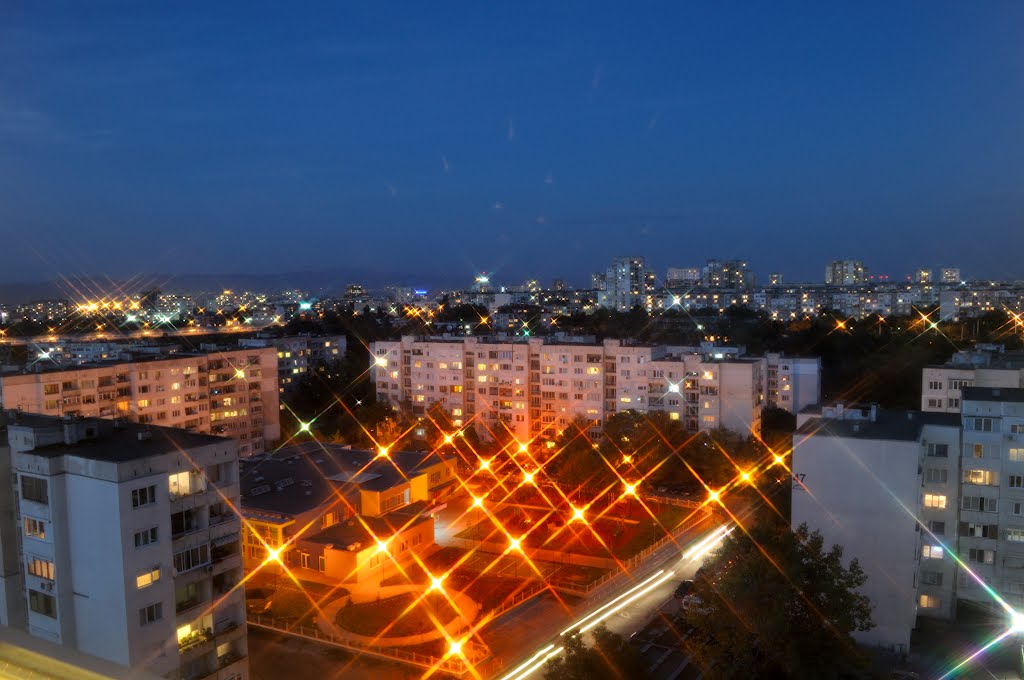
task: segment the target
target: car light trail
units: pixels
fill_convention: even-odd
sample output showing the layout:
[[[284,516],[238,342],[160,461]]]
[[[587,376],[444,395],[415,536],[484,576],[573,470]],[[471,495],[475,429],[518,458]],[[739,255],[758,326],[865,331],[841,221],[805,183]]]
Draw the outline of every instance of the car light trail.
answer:
[[[555,648],[554,644],[550,644],[536,653],[528,660],[501,678],[500,680],[517,680],[526,677],[536,670],[551,657],[562,651],[561,647]]]
[[[636,586],[632,588],[576,622],[569,627],[562,631],[559,635],[562,636],[579,628],[581,625],[628,596],[641,589],[644,588],[664,574],[664,570],[660,570]]]
[[[661,585],[674,576],[674,572],[671,571],[666,573],[653,583],[641,591],[624,600],[614,607],[605,612],[599,617],[579,629],[581,634],[598,625],[604,620],[624,607]]]
[[[683,554],[683,559],[695,559],[702,556],[712,549],[712,547],[722,540],[725,536],[732,532],[735,528],[723,525],[691,547],[686,550]]]

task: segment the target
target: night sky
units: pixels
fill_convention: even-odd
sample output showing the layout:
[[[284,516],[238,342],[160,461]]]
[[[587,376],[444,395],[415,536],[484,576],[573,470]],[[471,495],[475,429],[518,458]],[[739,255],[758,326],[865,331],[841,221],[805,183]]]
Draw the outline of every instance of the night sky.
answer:
[[[664,267],[700,265],[708,257],[745,257],[762,276],[777,269],[793,280],[820,280],[828,258],[862,258],[873,271],[903,276],[915,266],[960,265],[966,276],[1024,279],[1024,2],[984,2],[742,3],[497,3],[6,2],[0,12],[0,282],[41,280],[64,274],[206,273],[357,269],[469,280],[475,270],[493,271],[503,281],[562,276],[583,284],[615,254],[644,254],[664,277]]]

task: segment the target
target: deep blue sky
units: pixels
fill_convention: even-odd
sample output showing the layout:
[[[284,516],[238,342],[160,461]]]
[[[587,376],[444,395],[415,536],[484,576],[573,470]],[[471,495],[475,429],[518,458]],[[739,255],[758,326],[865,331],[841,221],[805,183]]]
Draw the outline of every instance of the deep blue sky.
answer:
[[[431,3],[77,2],[4,4],[0,9],[0,237],[0,281],[36,280],[76,272],[124,276],[145,272],[265,272],[349,267],[466,277],[479,268],[509,279],[563,274],[580,283],[615,254],[644,254],[659,268],[700,264],[708,257],[745,257],[759,273],[780,269],[791,279],[820,279],[829,257],[860,257],[875,271],[903,274],[916,265],[960,264],[967,276],[1024,277],[1024,2],[699,3]]]

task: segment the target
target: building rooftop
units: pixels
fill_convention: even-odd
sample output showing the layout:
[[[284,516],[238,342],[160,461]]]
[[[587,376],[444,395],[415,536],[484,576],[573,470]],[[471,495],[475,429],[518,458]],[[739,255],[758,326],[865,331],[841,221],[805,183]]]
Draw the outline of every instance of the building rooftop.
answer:
[[[916,411],[894,410],[877,410],[873,420],[861,418],[853,419],[826,418],[820,417],[810,419],[797,429],[796,433],[811,436],[826,436],[878,440],[914,441],[919,438],[922,426],[929,425],[960,427],[961,419],[959,414],[936,413]]]
[[[206,357],[212,355],[218,355],[225,352],[250,352],[254,353],[270,348],[254,347],[236,347],[226,346],[214,350],[204,351],[198,350],[182,351],[166,354],[159,354],[135,348],[121,352],[119,356],[100,361],[64,365],[58,364],[43,364],[38,362],[26,367],[12,372],[4,373],[3,377],[7,377],[112,368],[122,365],[176,361],[189,358]]]
[[[981,387],[966,387],[962,389],[962,397],[963,401],[983,401],[1024,403],[1024,389],[1020,388],[1003,388]]]
[[[181,429],[94,418],[72,418],[9,412],[7,427],[9,436],[14,436],[20,427],[35,430],[38,444],[30,453],[46,457],[71,456],[106,462],[125,462],[203,446],[228,443],[234,440],[213,435],[196,433]]]
[[[406,530],[430,519],[430,514],[415,514],[404,511],[397,511],[379,517],[361,516],[352,517],[310,536],[304,537],[305,541],[342,548],[358,544],[360,549],[375,544],[377,537],[387,538],[402,530]]]
[[[258,458],[242,459],[241,476],[242,505],[244,510],[292,516],[306,512],[340,494],[354,504],[359,490],[383,491],[400,485],[442,459],[439,454],[426,452],[390,452],[386,458],[378,457],[375,452],[353,450],[337,444],[323,444],[307,441]],[[444,460],[454,462],[456,456],[445,456]]]

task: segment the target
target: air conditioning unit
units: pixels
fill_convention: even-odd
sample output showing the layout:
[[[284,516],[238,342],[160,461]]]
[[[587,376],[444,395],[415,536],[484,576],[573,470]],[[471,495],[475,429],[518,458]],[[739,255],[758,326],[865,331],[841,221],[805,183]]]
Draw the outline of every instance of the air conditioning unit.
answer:
[[[54,584],[52,581],[42,581],[41,586],[42,590],[52,592]]]

